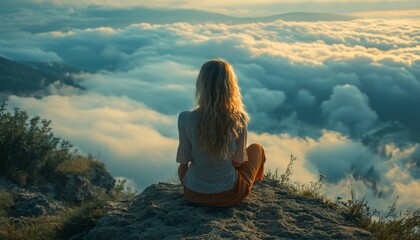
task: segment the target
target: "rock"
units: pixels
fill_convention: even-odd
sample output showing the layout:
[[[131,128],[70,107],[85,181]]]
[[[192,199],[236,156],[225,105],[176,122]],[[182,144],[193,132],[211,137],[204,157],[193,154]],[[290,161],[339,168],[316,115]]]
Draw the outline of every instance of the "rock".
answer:
[[[105,167],[103,168],[96,168],[88,174],[89,181],[90,181],[92,185],[97,187],[104,188],[108,193],[115,185],[116,180],[112,177],[112,176],[106,169]]]
[[[9,180],[6,179],[2,177],[0,177],[0,190],[6,191],[9,192],[17,193],[21,193],[25,192],[25,189],[24,189],[18,185]]]
[[[37,188],[23,188],[12,182],[4,178],[0,178],[0,190],[4,191],[12,196],[12,203],[10,209],[7,210],[7,215],[12,218],[29,217],[36,217],[48,215],[53,215],[60,211],[64,209],[61,204],[53,199],[49,200],[43,193],[39,192]]]
[[[40,193],[32,193],[27,192],[23,193],[20,193],[17,198],[14,205],[14,217],[36,217],[40,216],[51,215],[63,209],[59,205],[49,202],[45,196]]]
[[[265,180],[256,183],[250,196],[239,205],[227,208],[205,207],[195,205],[188,202],[184,199],[181,186],[167,183],[154,184],[130,201],[113,205],[104,217],[100,218],[95,227],[89,231],[72,237],[71,240],[86,239],[202,239],[371,239],[371,233],[356,227],[351,222],[346,222],[343,216],[333,208],[319,200],[300,196],[293,195],[278,186],[275,181]]]
[[[91,184],[89,180],[83,176],[70,174],[66,174],[65,177],[65,184],[63,188],[61,190],[61,197],[66,200],[78,203],[84,202],[93,199],[94,197],[93,189]]]
[[[91,200],[95,198],[95,194],[102,191],[108,193],[115,185],[116,180],[112,176],[103,165],[94,167],[87,173],[78,175],[74,174],[68,173],[61,177],[60,184],[57,184],[57,186],[60,190],[60,197],[65,200],[77,203],[85,202]],[[64,187],[60,187],[64,185]]]
[[[0,177],[0,190],[3,190],[12,193],[13,195],[29,193],[40,193],[42,196],[57,200],[62,200],[74,203],[82,203],[94,199],[97,195],[110,192],[115,185],[116,181],[108,171],[104,164],[98,163],[86,173],[80,174],[76,174],[68,173],[60,175],[52,182],[47,182],[42,185],[27,185],[23,187],[16,184],[6,178]],[[21,216],[28,216],[25,214],[34,214],[34,216],[38,216],[48,214],[49,211],[45,212],[42,204],[37,207],[32,209],[31,212],[25,213]]]

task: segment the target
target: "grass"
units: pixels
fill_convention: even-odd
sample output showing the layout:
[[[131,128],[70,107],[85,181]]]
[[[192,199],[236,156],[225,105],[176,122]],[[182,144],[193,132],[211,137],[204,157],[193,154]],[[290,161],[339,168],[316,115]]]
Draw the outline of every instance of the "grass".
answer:
[[[23,218],[19,220],[19,223],[13,223],[12,221],[3,219],[2,223],[0,227],[0,239],[17,240],[26,240],[59,239],[60,217],[41,217],[37,218]]]
[[[125,180],[119,180],[113,190],[108,193],[103,192],[96,194],[96,198],[81,205],[72,204],[67,206],[65,211],[53,216],[45,216],[33,218],[26,218],[22,217],[17,221],[9,219],[5,211],[3,215],[0,215],[0,239],[15,240],[62,240],[67,239],[78,234],[86,231],[94,227],[98,219],[102,217],[106,212],[107,202],[112,201],[121,201],[132,197],[138,193],[125,186]],[[13,200],[11,194],[0,190],[0,207],[7,209],[13,204]]]
[[[100,165],[104,165],[102,163],[90,157],[83,158],[81,157],[76,159],[65,161],[59,164],[56,169],[56,172],[65,175],[63,174],[69,173],[75,175],[84,175],[88,173],[92,169],[94,169],[98,167],[103,167]]]
[[[323,188],[323,180],[325,176],[321,174],[317,182],[310,182],[310,184],[301,184],[297,182],[291,182],[289,178],[293,175],[293,171],[292,171],[294,163],[298,158],[292,154],[290,157],[289,162],[286,168],[285,172],[279,175],[279,170],[275,168],[274,172],[268,170],[265,174],[265,178],[274,180],[278,181],[279,185],[284,188],[288,189],[292,194],[325,200],[323,202],[327,201],[326,197],[322,190]]]
[[[398,239],[411,240],[420,239],[420,209],[413,211],[406,211],[397,215],[396,208],[398,197],[396,199],[385,214],[384,214],[370,207],[365,199],[365,197],[360,200],[354,198],[354,191],[351,191],[352,198],[347,201],[338,201],[337,203],[342,211],[347,220],[354,222],[359,226],[373,233],[375,239],[385,240]]]
[[[81,233],[94,227],[96,223],[96,221],[104,215],[106,211],[105,210],[106,201],[102,199],[97,199],[97,200],[86,203],[78,208],[72,209],[66,213],[62,225],[61,232],[60,230],[62,239],[67,239],[77,234]]]
[[[96,200],[80,206],[72,207],[65,212],[55,216],[46,216],[34,218],[20,218],[18,224],[4,218],[0,220],[1,225],[0,228],[0,239],[21,240],[47,240],[51,239],[52,240],[69,239],[70,237],[89,229],[93,227],[98,219],[103,216],[105,212],[104,208],[105,202],[102,200]]]
[[[139,193],[134,189],[133,189],[129,186],[126,185],[126,179],[117,179],[116,183],[115,184],[114,189],[107,194],[108,195],[104,194],[104,197],[108,196],[113,201],[120,201],[132,198]]]
[[[9,209],[14,203],[14,200],[13,195],[6,191],[0,190],[0,217],[6,216]]]
[[[292,194],[310,197],[320,199],[324,202],[335,207],[340,212],[344,215],[345,219],[356,224],[356,225],[369,231],[373,234],[373,239],[384,240],[390,240],[394,239],[405,240],[413,240],[420,239],[420,208],[416,210],[397,214],[396,209],[398,197],[389,207],[388,211],[384,214],[375,209],[371,208],[365,198],[360,199],[356,199],[354,189],[350,189],[351,198],[344,202],[340,197],[333,203],[323,192],[323,180],[325,176],[321,174],[318,181],[307,184],[291,183],[290,178],[293,173],[292,168],[297,158],[291,154],[289,162],[284,173],[279,176],[277,168],[274,172],[268,170],[265,175],[266,178],[278,181],[279,186],[288,189]]]
[[[108,198],[98,198],[80,205],[69,206],[66,211],[54,216],[45,216],[34,218],[20,218],[18,222],[14,222],[5,217],[0,217],[0,239],[17,240],[64,240],[90,229],[94,227],[98,219],[102,217],[106,212],[107,201],[115,199],[107,197]]]
[[[420,239],[420,209],[415,211],[408,211],[397,217],[389,221],[385,221],[381,220],[377,221],[374,221],[368,226],[370,231],[374,233],[377,239],[385,239],[383,240],[392,239],[404,239],[411,240]]]

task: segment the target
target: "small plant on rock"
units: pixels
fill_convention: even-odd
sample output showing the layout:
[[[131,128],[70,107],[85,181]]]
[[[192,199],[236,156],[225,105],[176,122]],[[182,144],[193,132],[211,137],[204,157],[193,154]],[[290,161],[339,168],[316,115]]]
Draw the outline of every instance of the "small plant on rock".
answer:
[[[280,185],[290,185],[290,176],[293,174],[292,169],[293,166],[295,161],[297,160],[297,157],[292,154],[291,153],[289,162],[284,173],[280,175],[280,177],[279,181]]]

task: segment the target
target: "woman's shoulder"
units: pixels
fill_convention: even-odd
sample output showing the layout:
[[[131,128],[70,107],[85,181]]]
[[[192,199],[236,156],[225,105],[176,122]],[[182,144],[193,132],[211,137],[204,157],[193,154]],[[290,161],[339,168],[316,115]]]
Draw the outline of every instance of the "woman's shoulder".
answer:
[[[180,118],[184,118],[188,117],[192,114],[194,110],[187,110],[180,112],[179,117]]]
[[[178,119],[180,121],[188,121],[196,118],[198,113],[198,109],[193,109],[195,110],[187,110],[183,111],[179,114]]]
[[[184,118],[189,115],[191,111],[189,110],[185,110],[187,111],[183,111],[179,113],[178,117],[179,119]]]

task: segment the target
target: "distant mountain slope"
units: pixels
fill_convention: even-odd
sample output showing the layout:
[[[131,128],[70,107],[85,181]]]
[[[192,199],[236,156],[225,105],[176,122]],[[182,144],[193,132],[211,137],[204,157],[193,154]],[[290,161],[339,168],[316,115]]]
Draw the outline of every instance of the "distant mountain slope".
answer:
[[[59,31],[64,31],[76,28],[82,29],[87,28],[92,28],[108,26],[108,27],[121,28],[137,23],[166,24],[178,22],[199,23],[211,22],[215,23],[236,24],[258,22],[269,22],[278,20],[291,21],[346,21],[355,19],[358,17],[337,14],[323,13],[316,13],[302,12],[281,14],[264,17],[237,17],[216,13],[187,9],[173,9],[169,10],[159,9],[137,8],[125,9],[93,8],[88,8],[71,14],[69,18],[64,18],[60,21],[56,21],[47,25],[32,26],[25,29],[34,32]]]
[[[44,62],[24,61],[20,61],[19,63],[29,66],[35,70],[36,70],[61,78],[61,77],[70,73],[78,73],[82,71],[82,70],[61,63],[55,62]]]
[[[138,22],[158,23],[160,24],[178,22],[188,22],[193,23],[204,22],[227,23],[234,24],[256,22],[268,22],[277,20],[292,21],[346,21],[356,19],[358,17],[352,16],[328,13],[295,12],[291,13],[280,14],[264,17],[236,17],[222,14],[203,11],[186,9],[161,10],[157,9],[137,8],[132,9],[122,9],[118,10],[112,9],[98,9],[85,12],[85,16],[91,19],[95,19],[98,23],[101,22],[111,24],[121,25]]]
[[[0,57],[0,92],[21,93],[26,93],[39,90],[56,80],[53,76],[44,73],[34,69],[28,66]]]
[[[68,85],[77,86],[73,81],[66,73],[80,72],[81,71],[56,63],[47,63],[25,62],[18,62],[7,59],[3,57],[0,57],[0,93],[26,94],[41,90],[50,84],[58,80]]]
[[[281,19],[281,20],[286,21],[305,21],[309,22],[320,21],[348,21],[352,20],[357,19],[357,17],[346,15],[327,13],[317,13],[299,12],[296,12],[292,13],[288,13],[270,16],[266,17],[258,18],[255,19],[265,22],[269,22]]]
[[[76,87],[81,88],[81,86],[80,86],[74,82],[72,74],[76,74],[82,72],[87,72],[86,70],[82,70],[77,68],[60,63],[56,62],[41,62],[27,61],[23,61],[19,63],[21,63],[32,68],[33,69],[41,72],[46,73],[52,76],[57,80],[67,85],[73,86]]]

